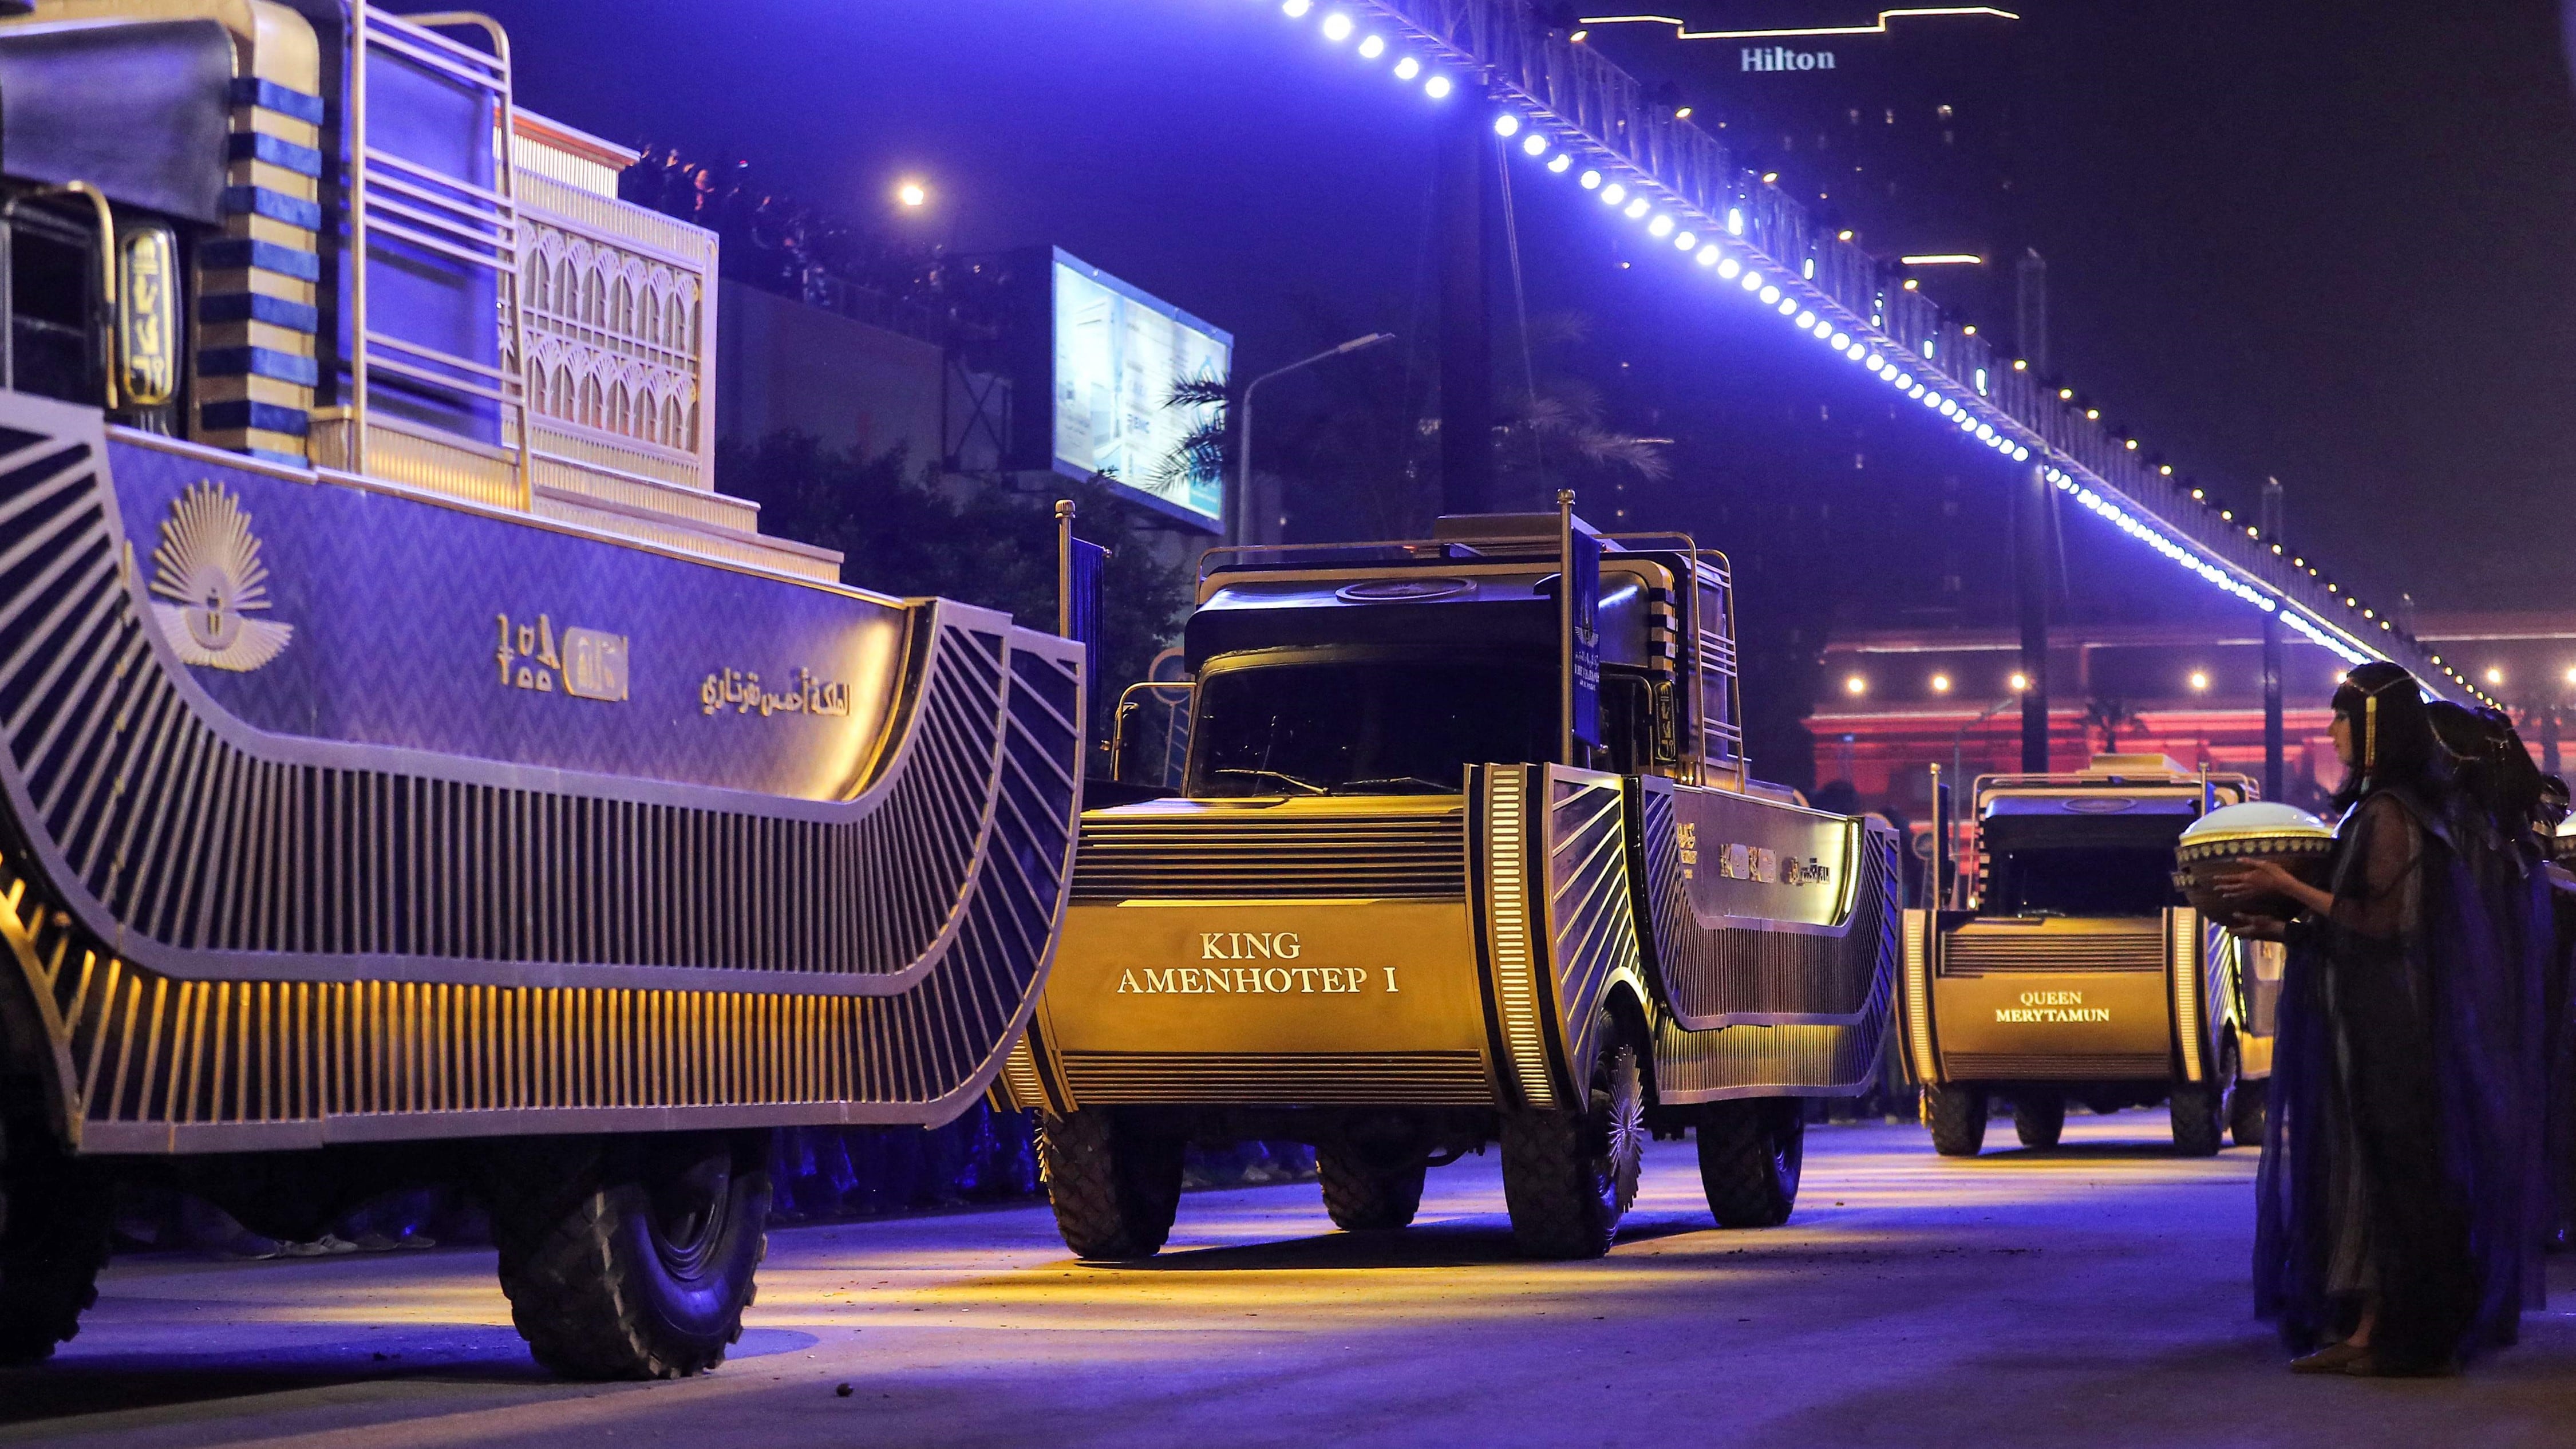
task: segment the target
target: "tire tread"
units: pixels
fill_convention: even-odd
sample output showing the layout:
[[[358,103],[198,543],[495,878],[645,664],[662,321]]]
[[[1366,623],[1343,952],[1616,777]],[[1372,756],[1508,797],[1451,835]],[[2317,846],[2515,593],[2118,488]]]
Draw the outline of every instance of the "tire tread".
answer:
[[[1362,1156],[1328,1146],[1317,1147],[1317,1163],[1324,1204],[1334,1224],[1347,1232],[1390,1231],[1407,1227],[1416,1216],[1425,1183],[1426,1167],[1418,1162],[1408,1168],[1391,1171],[1368,1163]]]
[[[2236,1147],[2261,1148],[2265,1136],[2268,1101],[2268,1079],[2245,1080],[2239,1079],[2229,1097],[2229,1136]]]
[[[1040,1161],[1052,1209],[1063,1240],[1076,1257],[1097,1262],[1152,1258],[1165,1244],[1176,1218],[1183,1170],[1182,1143],[1145,1137],[1127,1128],[1107,1109],[1086,1109],[1065,1117],[1044,1117],[1037,1136]]]
[[[1942,1156],[1973,1157],[1981,1151],[1987,1127],[1988,1097],[1984,1090],[1944,1084],[1925,1088],[1923,1099],[1923,1117],[1936,1150]]]
[[[2168,1101],[2173,1140],[2178,1154],[2187,1157],[2214,1157],[2224,1146],[2223,1097],[2218,1084],[2175,1082],[2172,1087]]]
[[[1603,1092],[1605,1101],[1625,1081],[1643,1103],[1647,1093],[1643,1053],[1623,1033],[1618,1017],[1603,1006],[1594,1022],[1595,1060],[1587,1073],[1586,1110],[1524,1110],[1504,1113],[1500,1138],[1505,1198],[1514,1237],[1524,1254],[1547,1259],[1597,1258],[1609,1252],[1637,1183],[1619,1180],[1614,1165],[1606,1201],[1593,1168],[1596,1134],[1604,1131],[1608,1122],[1590,1122],[1592,1092]],[[1616,1117],[1615,1102],[1603,1110]]]
[[[694,1341],[661,1321],[649,1296],[630,1282],[621,1254],[646,1224],[629,1225],[629,1217],[650,1212],[646,1191],[607,1168],[606,1155],[593,1147],[570,1184],[534,1173],[496,1172],[486,1190],[499,1256],[499,1275],[517,1329],[540,1365],[561,1377],[590,1380],[679,1379],[717,1368],[742,1332],[741,1316],[758,1295],[747,1273],[717,1342]],[[766,1259],[767,1172],[755,1171],[730,1210],[754,1216],[741,1230],[757,1234],[752,1266]]]
[[[2065,1096],[2055,1093],[2029,1093],[2014,1100],[2014,1123],[2017,1139],[2027,1149],[2049,1149],[2058,1146],[2062,1137],[2067,1108]]]
[[[1713,1217],[1720,1227],[1734,1229],[1774,1227],[1788,1222],[1794,1210],[1803,1151],[1804,1120],[1794,1099],[1758,1099],[1717,1104],[1695,1127],[1702,1184]],[[1795,1133],[1798,1141],[1785,1177],[1779,1159],[1779,1139],[1783,1133]]]
[[[97,1302],[96,1278],[110,1256],[111,1203],[105,1180],[94,1170],[69,1158],[43,1129],[21,1122],[0,1123],[0,1366],[34,1363],[50,1357],[57,1345],[76,1336],[81,1315]]]
[[[1501,1134],[1501,1161],[1507,1208],[1515,1241],[1528,1255],[1549,1259],[1596,1258],[1607,1253],[1615,1236],[1617,1222],[1606,1213],[1598,1197],[1570,1178],[1580,1169],[1583,1154],[1582,1127],[1577,1113],[1524,1111],[1506,1115]]]

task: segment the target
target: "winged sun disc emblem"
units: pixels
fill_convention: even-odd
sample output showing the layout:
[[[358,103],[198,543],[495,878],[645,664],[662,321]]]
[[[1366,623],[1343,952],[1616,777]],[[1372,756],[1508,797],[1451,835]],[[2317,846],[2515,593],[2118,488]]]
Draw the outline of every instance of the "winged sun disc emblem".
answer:
[[[260,542],[250,531],[250,518],[230,492],[214,482],[201,480],[184,491],[162,523],[149,592],[166,601],[151,605],[175,649],[186,663],[237,672],[254,671],[274,659],[291,641],[294,626],[253,617],[270,609]]]

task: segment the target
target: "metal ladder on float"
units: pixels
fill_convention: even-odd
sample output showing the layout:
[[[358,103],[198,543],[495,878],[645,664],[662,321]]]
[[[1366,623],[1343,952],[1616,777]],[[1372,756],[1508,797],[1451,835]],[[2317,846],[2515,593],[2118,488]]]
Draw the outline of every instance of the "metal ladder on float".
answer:
[[[1696,783],[1743,788],[1748,774],[1741,714],[1741,690],[1730,562],[1723,553],[1693,548],[1694,598],[1691,612],[1696,724],[1699,734]],[[1707,705],[1710,676],[1723,679],[1722,719],[1714,719]]]
[[[352,0],[347,149],[348,255],[357,259],[350,276],[349,433],[347,464],[351,472],[367,472],[372,382],[380,372],[422,389],[490,401],[499,411],[504,452],[514,453],[512,499],[486,499],[526,510],[532,506],[531,435],[523,306],[521,232],[513,149],[516,130],[509,41],[498,21],[470,11],[391,16],[364,0]],[[382,327],[369,307],[374,238],[389,237],[466,267],[494,273],[499,322],[509,341],[499,365],[463,357]],[[371,67],[379,60],[415,68],[487,102],[494,116],[491,187],[375,143],[369,132],[368,91]],[[492,49],[479,51],[436,32],[462,28],[482,32]]]

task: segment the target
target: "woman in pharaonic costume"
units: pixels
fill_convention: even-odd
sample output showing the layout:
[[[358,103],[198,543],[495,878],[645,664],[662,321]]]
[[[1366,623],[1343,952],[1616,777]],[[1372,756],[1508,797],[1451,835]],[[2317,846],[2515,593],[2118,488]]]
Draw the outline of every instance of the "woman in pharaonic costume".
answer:
[[[2298,911],[2291,921],[2251,915],[2232,924],[2241,935],[2288,942],[2264,1152],[2258,1180],[2255,1286],[2258,1315],[2276,1320],[2301,1372],[2396,1376],[2446,1372],[2477,1351],[2514,1342],[2524,1308],[2538,1305],[2546,1186],[2543,1171],[2544,984],[2555,943],[2529,813],[2498,752],[2481,748],[2464,763],[2442,745],[2415,678],[2394,664],[2372,662],[2351,670],[2333,698],[2333,740],[2349,774],[2335,801],[2345,810],[2324,887],[2309,885],[2272,861],[2244,863],[2222,877],[2222,892],[2245,905],[2286,898]]]
[[[2556,940],[2543,982],[2546,1163],[2542,1241],[2554,1247],[2565,1247],[2576,1208],[2576,1031],[2571,1031],[2571,969],[2576,969],[2576,876],[2551,860],[2557,830],[2570,809],[2566,782],[2538,770],[2507,715],[2490,707],[2474,711],[2445,701],[2428,705],[2437,736],[2461,763],[2460,782],[2496,819],[2500,838],[2518,842],[2537,872]]]

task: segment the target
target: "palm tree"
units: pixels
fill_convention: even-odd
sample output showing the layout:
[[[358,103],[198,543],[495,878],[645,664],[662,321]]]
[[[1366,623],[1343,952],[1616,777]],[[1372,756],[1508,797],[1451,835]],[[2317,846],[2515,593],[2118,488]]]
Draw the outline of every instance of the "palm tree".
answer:
[[[2117,732],[2123,728],[2143,727],[2144,721],[2122,701],[2115,699],[2096,699],[2088,703],[2084,721],[2088,728],[2101,730],[2103,738],[2102,754],[2118,754]]]
[[[1194,424],[1154,466],[1153,481],[1160,491],[1186,493],[1198,485],[1212,484],[1223,490],[1235,455],[1232,425],[1235,399],[1231,376],[1218,379],[1185,379],[1174,381],[1163,404],[1169,409],[1186,410]]]
[[[1259,456],[1288,486],[1300,537],[1416,538],[1428,533],[1440,502],[1440,412],[1436,371],[1401,345],[1359,353],[1313,373],[1308,396],[1322,395],[1305,409],[1264,407]],[[1557,362],[1586,335],[1586,320],[1570,312],[1531,318],[1528,366],[1514,356],[1494,385],[1499,405],[1494,437],[1496,505],[1506,510],[1546,509],[1558,488],[1597,489],[1624,478],[1661,479],[1669,473],[1664,441],[1621,431],[1607,422],[1608,408],[1599,389]],[[1309,328],[1318,338],[1339,338],[1363,330],[1309,302]],[[1174,400],[1204,404],[1216,393],[1175,389]],[[1193,441],[1200,448],[1231,446],[1213,435]]]
[[[1559,488],[1604,484],[1626,475],[1656,481],[1669,476],[1671,466],[1663,451],[1668,441],[1618,431],[1604,425],[1605,404],[1599,389],[1580,376],[1560,371],[1540,372],[1539,359],[1555,359],[1579,346],[1589,333],[1589,319],[1577,312],[1540,313],[1528,320],[1528,366],[1518,381],[1496,389],[1503,402],[1497,432],[1497,492],[1511,506],[1544,507]]]

